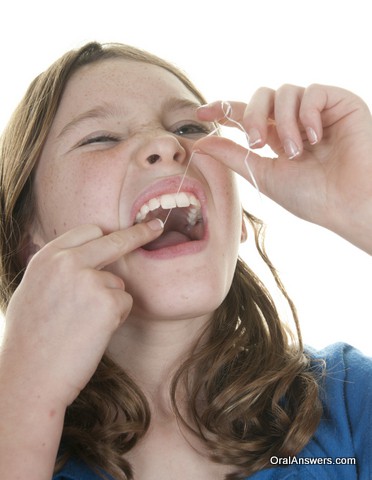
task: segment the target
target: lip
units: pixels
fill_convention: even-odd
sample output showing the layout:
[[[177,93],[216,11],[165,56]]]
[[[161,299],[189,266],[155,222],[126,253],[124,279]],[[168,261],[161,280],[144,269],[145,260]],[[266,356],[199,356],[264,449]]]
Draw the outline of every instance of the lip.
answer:
[[[184,243],[177,245],[156,250],[149,251],[139,247],[138,251],[147,258],[158,259],[162,259],[173,258],[182,255],[194,254],[199,252],[205,248],[209,237],[207,217],[207,198],[201,183],[196,179],[189,177],[185,177],[180,191],[191,193],[197,197],[200,202],[204,224],[204,234],[202,239]],[[135,200],[130,211],[130,216],[131,224],[133,224],[137,214],[143,204],[147,202],[152,198],[165,194],[170,193],[174,194],[178,192],[182,179],[182,175],[178,175],[159,180],[153,183],[141,192]]]
[[[138,248],[137,252],[148,259],[157,260],[164,260],[171,259],[182,256],[196,254],[204,250],[207,244],[209,236],[207,228],[205,228],[204,236],[203,239],[179,244],[177,245],[150,251],[146,250],[143,248]]]

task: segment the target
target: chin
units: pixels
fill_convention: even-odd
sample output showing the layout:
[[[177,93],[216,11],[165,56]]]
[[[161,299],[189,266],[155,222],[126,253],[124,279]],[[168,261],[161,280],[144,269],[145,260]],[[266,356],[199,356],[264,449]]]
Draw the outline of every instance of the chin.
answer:
[[[207,276],[208,280],[200,276],[196,276],[194,281],[190,282],[188,277],[182,276],[179,280],[173,279],[170,284],[158,284],[150,289],[144,288],[137,294],[131,293],[134,299],[132,313],[136,316],[144,316],[150,318],[168,319],[170,320],[194,318],[204,316],[211,316],[224,300],[230,288],[231,282],[226,284],[210,280],[212,273]],[[215,280],[217,278],[215,274],[212,278]]]

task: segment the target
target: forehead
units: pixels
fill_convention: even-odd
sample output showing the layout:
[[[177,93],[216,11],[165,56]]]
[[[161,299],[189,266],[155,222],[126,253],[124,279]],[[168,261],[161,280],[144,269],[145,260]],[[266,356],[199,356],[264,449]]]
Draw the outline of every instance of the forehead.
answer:
[[[73,114],[101,102],[114,104],[118,102],[124,104],[137,103],[151,104],[164,101],[169,97],[183,99],[195,103],[200,103],[191,91],[174,74],[159,66],[131,60],[121,59],[110,59],[82,67],[70,78],[63,95],[59,110],[66,111]]]

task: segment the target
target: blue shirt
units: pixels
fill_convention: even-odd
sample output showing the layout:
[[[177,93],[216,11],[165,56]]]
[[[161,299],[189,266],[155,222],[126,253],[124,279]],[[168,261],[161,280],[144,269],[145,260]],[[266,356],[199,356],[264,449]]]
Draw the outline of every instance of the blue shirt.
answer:
[[[326,362],[326,376],[321,396],[324,404],[324,411],[322,419],[312,439],[308,444],[297,456],[285,460],[288,464],[280,466],[278,458],[272,458],[273,467],[256,473],[250,476],[248,480],[372,480],[372,358],[366,357],[354,348],[342,343],[337,343],[321,351],[308,350],[314,360],[323,358]],[[55,475],[52,480],[103,480],[93,472],[85,465],[77,460],[70,460],[61,471]]]

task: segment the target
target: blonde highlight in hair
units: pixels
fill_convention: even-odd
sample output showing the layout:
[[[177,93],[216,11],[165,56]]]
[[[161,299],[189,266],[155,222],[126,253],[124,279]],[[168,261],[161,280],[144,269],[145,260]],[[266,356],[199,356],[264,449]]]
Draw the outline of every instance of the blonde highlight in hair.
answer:
[[[270,457],[295,455],[309,442],[319,422],[322,410],[319,398],[319,379],[308,357],[304,352],[295,309],[264,249],[262,223],[246,212],[246,216],[254,231],[257,250],[271,271],[279,288],[289,303],[296,323],[296,335],[291,335],[282,322],[269,293],[255,274],[242,260],[238,259],[233,281],[229,292],[187,359],[175,374],[170,391],[174,411],[180,422],[203,441],[212,461],[235,466],[237,471],[226,478],[237,479],[270,466]],[[33,192],[33,174],[67,83],[73,74],[83,66],[113,58],[123,58],[159,66],[173,73],[204,104],[204,98],[181,71],[158,57],[126,45],[89,43],[80,49],[69,52],[33,81],[5,131],[1,139],[0,192],[1,226],[0,291],[1,307],[5,310],[14,291],[21,280],[28,251],[26,232],[33,220],[34,211]],[[133,471],[124,456],[146,433],[151,421],[150,409],[145,396],[130,376],[105,355],[91,380],[75,401],[67,410],[59,457],[55,469],[60,469],[71,456],[79,457],[103,475],[103,470],[118,480],[133,479]],[[186,414],[181,412],[177,400],[177,391],[186,391],[189,402]]]

